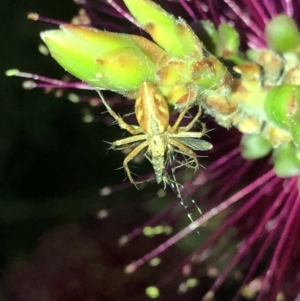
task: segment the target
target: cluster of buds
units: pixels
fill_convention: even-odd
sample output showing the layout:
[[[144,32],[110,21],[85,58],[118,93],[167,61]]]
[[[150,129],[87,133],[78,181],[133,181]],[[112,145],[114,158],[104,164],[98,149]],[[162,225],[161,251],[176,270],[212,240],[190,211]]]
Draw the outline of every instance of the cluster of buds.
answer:
[[[160,6],[149,0],[138,1],[126,0],[125,3],[135,18],[152,38],[154,42],[140,36],[102,31],[91,28],[72,25],[61,25],[60,29],[43,32],[41,36],[48,47],[54,59],[68,72],[94,87],[113,91],[130,98],[136,98],[139,90],[144,82],[150,82],[156,87],[169,105],[179,109],[184,105],[200,104],[212,90],[220,97],[227,97],[231,90],[233,78],[222,63],[208,52],[187,23],[181,18],[177,19],[163,10]]]

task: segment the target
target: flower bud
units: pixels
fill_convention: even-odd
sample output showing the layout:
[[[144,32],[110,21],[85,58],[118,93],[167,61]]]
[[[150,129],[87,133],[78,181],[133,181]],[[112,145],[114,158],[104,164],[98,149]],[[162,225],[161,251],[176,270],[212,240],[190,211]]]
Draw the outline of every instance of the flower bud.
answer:
[[[299,148],[300,146],[300,113],[299,109],[293,114],[292,115],[290,119],[290,128],[293,139],[294,144]]]
[[[201,41],[203,41],[207,50],[209,50],[212,54],[217,55],[217,50],[218,36],[218,32],[213,22],[212,22],[208,20],[204,20],[200,21],[200,30],[197,30],[197,36],[200,37]]]
[[[254,160],[265,157],[272,149],[273,148],[271,143],[266,139],[259,134],[255,134],[251,135],[243,135],[243,136],[241,140],[241,152],[243,157],[248,160]]]
[[[124,2],[134,17],[152,37],[154,41],[169,53],[176,57],[184,57],[193,53],[194,53],[200,58],[202,58],[203,46],[193,31],[182,18],[175,19],[174,16],[168,13],[155,3],[149,0],[124,0]]]
[[[231,82],[231,77],[226,67],[216,58],[212,56],[209,56],[195,63],[192,67],[192,77],[196,84],[197,83],[201,88],[208,89],[212,89],[217,85],[223,81],[226,77],[226,75],[230,76],[230,80]]]
[[[157,68],[156,63],[165,52],[156,45],[143,37],[114,33],[83,27],[71,25],[61,25],[60,29],[47,31],[41,33],[41,37],[48,47],[53,58],[66,70],[73,75],[93,86],[120,92],[129,91],[138,89],[142,82],[146,80],[151,81],[154,79]]]
[[[236,29],[225,23],[223,23],[219,25],[218,30],[218,37],[217,54],[218,56],[224,58],[229,59],[236,56],[239,50],[240,42],[239,34],[236,30]]]
[[[290,118],[295,112],[299,110],[300,94],[300,87],[292,85],[283,85],[274,87],[268,91],[264,104],[264,110],[268,119],[277,126],[284,129],[290,129]]]
[[[299,32],[297,27],[295,23],[292,18],[291,18],[286,15],[282,14],[273,18],[267,25],[265,30],[265,34],[267,42],[269,47],[276,51],[281,52],[285,52],[294,50],[299,44]]]
[[[299,174],[300,170],[300,156],[299,151],[298,149],[294,147],[292,143],[287,143],[289,144],[285,144],[274,150],[273,157],[274,163],[274,167],[276,174],[280,177],[289,177],[294,176]]]

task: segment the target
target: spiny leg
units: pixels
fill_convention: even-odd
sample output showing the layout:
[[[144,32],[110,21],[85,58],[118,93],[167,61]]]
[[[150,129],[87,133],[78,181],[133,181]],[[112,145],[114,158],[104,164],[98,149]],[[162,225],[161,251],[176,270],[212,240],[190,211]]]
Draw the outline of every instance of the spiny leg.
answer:
[[[96,89],[97,92],[99,96],[102,101],[108,112],[118,123],[121,128],[127,130],[130,134],[135,135],[142,133],[143,131],[144,130],[139,127],[137,127],[130,125],[123,120],[122,117],[118,116],[111,108],[99,90],[100,89]]]
[[[137,182],[134,181],[131,174],[128,164],[131,160],[139,154],[142,150],[144,148],[148,145],[148,142],[146,141],[144,141],[134,149],[132,151],[129,155],[126,156],[123,162],[123,165],[129,179],[132,184],[136,186],[137,190],[138,188],[136,185]]]
[[[189,138],[193,139],[200,138],[204,136],[203,130],[200,132],[193,132],[179,131],[178,133],[170,134],[169,137],[172,138],[176,139],[177,138]]]
[[[180,169],[184,167],[185,167],[189,169],[195,169],[195,163],[193,159],[186,159],[185,157],[185,161],[180,161],[178,160],[176,161],[178,164],[175,169],[178,170],[176,169]],[[183,153],[180,152],[174,151],[181,154]]]
[[[171,159],[172,157],[172,161],[176,163],[172,168],[174,171],[181,168],[185,166],[186,167],[190,169],[195,169],[195,162],[193,157],[188,156],[188,158],[186,158],[185,153],[182,152],[178,150],[170,145],[169,148],[167,157],[169,158],[170,165],[172,165]],[[176,158],[175,153],[178,153],[184,156],[184,161]]]
[[[182,120],[188,111],[189,111],[190,107],[188,104],[187,104],[184,110],[181,112],[173,126],[171,127],[170,132],[171,133],[176,133]],[[192,128],[197,120],[198,120],[202,113],[201,107],[199,104],[198,109],[198,111],[195,117],[191,120],[187,126],[181,128],[184,129],[182,130],[188,131]]]
[[[178,131],[177,130],[182,120],[188,111],[189,111],[190,108],[187,104],[186,107],[184,109],[179,115],[176,121],[169,131],[170,133],[174,133]]]
[[[183,131],[188,132],[194,125],[199,119],[202,113],[202,110],[200,104],[198,107],[198,111],[194,118],[191,120],[187,126],[179,127],[179,131]],[[203,135],[205,134],[206,130],[205,124],[201,123],[202,127],[202,131],[200,131],[204,134]]]
[[[179,150],[172,150],[179,153],[181,153],[189,157],[195,162],[195,170],[199,169],[199,164],[196,153],[189,148],[187,147],[182,143],[173,139],[170,139],[170,143],[171,145],[176,147]]]
[[[125,149],[123,148],[131,147],[131,143],[139,142],[139,141],[147,139],[145,134],[139,134],[141,135],[132,136],[125,138],[117,140],[112,143],[112,149]],[[127,144],[129,145],[126,146],[126,144]],[[124,147],[121,146],[123,146],[124,144]]]

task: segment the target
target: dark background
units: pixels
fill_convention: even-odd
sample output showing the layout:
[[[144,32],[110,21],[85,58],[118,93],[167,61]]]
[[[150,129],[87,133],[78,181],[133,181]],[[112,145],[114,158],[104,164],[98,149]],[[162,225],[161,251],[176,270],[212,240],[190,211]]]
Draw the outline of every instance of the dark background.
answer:
[[[2,76],[1,80],[0,137],[0,170],[1,244],[1,262],[2,266],[22,249],[31,247],[37,236],[45,231],[45,227],[49,227],[55,217],[55,203],[67,202],[72,195],[82,193],[84,189],[91,194],[91,187],[105,180],[99,171],[99,167],[103,161],[97,151],[101,149],[101,131],[98,137],[93,129],[96,125],[86,125],[81,122],[80,106],[76,106],[63,98],[57,99],[53,94],[45,95],[42,90],[35,90],[29,91],[22,88],[22,79],[14,77],[5,77],[4,73],[6,69],[15,68],[25,71],[37,73],[55,77],[60,71],[49,58],[38,53],[39,31],[50,27],[42,23],[29,21],[26,17],[28,12],[36,11],[43,15],[67,21],[76,11],[76,6],[70,1],[42,1],[33,1],[1,1],[1,70]]]
[[[70,103],[65,97],[56,98],[53,93],[47,95],[39,89],[29,91],[22,88],[23,79],[5,76],[5,70],[14,68],[56,78],[63,74],[63,70],[49,57],[41,55],[37,48],[40,43],[39,32],[55,26],[39,22],[29,21],[25,16],[30,12],[37,12],[44,16],[68,22],[77,12],[78,8],[72,1],[53,0],[49,1],[32,0],[28,1],[4,0],[0,2],[1,22],[0,28],[1,48],[0,115],[0,233],[1,240],[0,257],[0,265],[3,275],[7,273],[8,266],[18,254],[27,252],[36,246],[41,235],[50,229],[60,224],[79,221],[89,215],[95,215],[97,209],[113,205],[113,201],[99,200],[99,189],[107,185],[120,182],[124,177],[123,171],[115,172],[116,168],[121,166],[121,154],[107,153],[108,146],[103,140],[109,141],[114,139],[114,129],[100,123],[82,123],[83,105]]]

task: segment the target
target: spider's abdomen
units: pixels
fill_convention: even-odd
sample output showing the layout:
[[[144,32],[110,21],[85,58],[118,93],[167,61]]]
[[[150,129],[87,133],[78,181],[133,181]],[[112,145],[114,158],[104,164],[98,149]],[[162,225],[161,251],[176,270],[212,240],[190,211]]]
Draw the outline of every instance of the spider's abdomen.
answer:
[[[160,156],[158,157],[152,157],[152,163],[155,174],[155,177],[158,184],[160,184],[162,180],[165,168],[165,160],[164,156]]]

